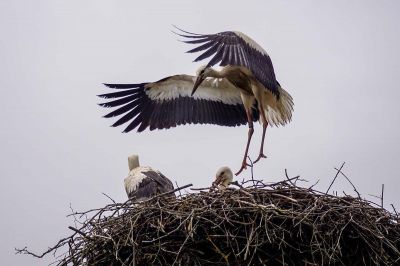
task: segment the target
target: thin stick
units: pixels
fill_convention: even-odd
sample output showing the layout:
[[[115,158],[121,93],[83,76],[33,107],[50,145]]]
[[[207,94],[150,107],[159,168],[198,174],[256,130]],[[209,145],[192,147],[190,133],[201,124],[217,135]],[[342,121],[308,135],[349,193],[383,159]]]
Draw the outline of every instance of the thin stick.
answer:
[[[291,178],[289,178],[288,173],[286,168],[285,171],[285,176],[287,180],[291,185],[295,186],[295,183],[293,183]]]
[[[71,226],[68,226],[69,229],[87,238],[89,237],[83,232],[78,229],[75,228]]]
[[[339,173],[347,179],[347,180],[352,186],[355,192],[357,193],[359,199],[360,198],[361,200],[361,196],[360,193],[359,193],[354,185],[348,177],[339,169],[335,168],[335,170],[338,170],[336,171],[341,172]]]
[[[181,198],[182,195],[180,189],[179,191],[179,195]],[[176,180],[175,182],[177,187],[179,187],[179,186]]]
[[[108,198],[115,204],[116,203],[110,196],[103,192],[102,194]]]
[[[254,165],[253,162],[250,157],[251,156],[247,156],[247,157],[250,162],[251,177],[251,181],[252,181],[254,186],[255,186],[254,173],[254,167],[253,169]]]
[[[173,190],[163,193],[157,195],[147,200],[143,201],[144,202],[151,201],[153,199],[167,195],[175,193],[177,191],[179,191],[186,188],[193,186],[193,184],[187,184],[187,185],[180,187],[177,188]]]
[[[204,188],[190,188],[190,190],[196,191],[205,190],[209,190],[213,187],[206,187]]]
[[[335,176],[330,185],[325,193],[326,196],[327,194],[335,181],[343,167],[344,167],[345,163],[344,161],[341,166],[337,172]]]
[[[391,204],[391,206],[393,210],[397,217],[398,219],[399,217],[399,215],[393,204]]]

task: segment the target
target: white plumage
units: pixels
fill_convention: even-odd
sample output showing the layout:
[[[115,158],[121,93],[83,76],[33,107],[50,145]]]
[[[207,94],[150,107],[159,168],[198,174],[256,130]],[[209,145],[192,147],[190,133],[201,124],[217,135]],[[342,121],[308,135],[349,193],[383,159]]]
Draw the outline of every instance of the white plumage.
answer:
[[[166,129],[180,125],[189,124],[212,124],[224,126],[237,126],[248,124],[247,142],[241,166],[236,175],[240,174],[248,165],[247,160],[249,148],[254,129],[253,122],[260,121],[263,129],[259,154],[254,163],[265,157],[264,152],[264,144],[267,125],[283,126],[291,121],[293,108],[293,100],[289,93],[281,87],[276,78],[271,59],[265,50],[247,35],[236,31],[227,31],[214,34],[197,34],[182,30],[177,34],[185,38],[184,42],[196,45],[189,53],[202,52],[194,61],[200,61],[207,58],[211,58],[207,65],[198,69],[196,77],[185,74],[170,76],[154,82],[127,84],[104,84],[116,91],[99,95],[99,96],[110,100],[99,105],[105,107],[116,108],[104,117],[120,117],[112,126],[127,125],[124,132],[128,132],[134,129],[142,133],[147,127],[151,130],[158,129]],[[222,67],[220,71],[213,69],[214,64]]]
[[[132,155],[128,157],[129,170],[130,171],[128,176],[124,180],[125,189],[127,194],[129,198],[134,198],[139,201],[147,199],[152,197],[158,194],[163,193],[170,191],[174,189],[172,182],[160,172],[151,168],[147,166],[139,166],[139,160],[137,155]]]
[[[256,42],[250,38],[250,37],[243,33],[238,31],[234,31],[235,34],[246,42],[246,44],[253,48],[259,52],[263,55],[268,56],[268,53]],[[246,56],[243,56],[244,59],[246,59]],[[244,52],[241,53],[244,55]]]
[[[191,53],[202,52],[194,61],[200,61],[206,58],[211,58],[205,68],[198,73],[192,93],[193,96],[198,88],[206,78],[225,78],[235,86],[240,92],[243,103],[248,119],[249,130],[248,131],[248,139],[241,167],[236,175],[240,174],[249,165],[247,162],[248,150],[254,130],[253,126],[254,112],[252,109],[256,105],[263,128],[260,150],[258,158],[253,162],[256,163],[261,159],[266,157],[264,154],[264,143],[267,126],[270,124],[280,125],[284,125],[291,120],[293,108],[293,102],[292,98],[281,86],[276,78],[272,62],[268,54],[262,47],[249,37],[241,32],[233,31],[227,31],[214,34],[198,34],[180,30],[182,32],[177,34],[185,38],[185,42],[197,46],[187,52]],[[222,67],[221,71],[213,70],[211,67],[218,64]]]
[[[217,188],[220,190],[225,190],[233,180],[233,173],[231,169],[229,167],[225,166],[220,168],[219,168],[216,174],[215,179],[215,180],[212,185],[212,188]]]
[[[199,86],[195,95],[191,96],[196,77],[182,74],[167,77],[155,82],[132,84],[104,84],[111,88],[116,88],[115,92],[99,95],[100,97],[113,100],[99,104],[108,108],[118,108],[104,116],[107,118],[121,116],[112,126],[118,126],[127,123],[128,125],[123,132],[128,132],[136,128],[138,132],[143,132],[147,127],[151,130],[158,129],[164,129],[186,124],[214,124],[224,126],[237,126],[245,124],[248,121],[239,90],[230,82],[226,79],[208,78]],[[255,114],[254,121],[258,119],[258,114]]]
[[[151,100],[160,102],[165,101],[170,101],[182,97],[191,97],[191,94],[196,78],[195,76],[182,74],[173,76],[160,82],[149,83],[147,86],[149,89],[145,91],[145,92]],[[232,105],[242,104],[239,91],[235,87],[235,86],[225,79],[209,78],[203,82],[197,93],[192,98],[195,100],[217,101]]]

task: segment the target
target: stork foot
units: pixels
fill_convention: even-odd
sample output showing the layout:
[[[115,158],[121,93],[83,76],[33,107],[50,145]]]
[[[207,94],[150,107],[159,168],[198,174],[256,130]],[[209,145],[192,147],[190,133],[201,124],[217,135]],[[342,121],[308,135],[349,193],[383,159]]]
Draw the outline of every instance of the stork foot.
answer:
[[[255,160],[253,164],[257,163],[261,158],[267,158],[267,156],[262,153],[261,152],[256,160]]]
[[[247,169],[247,166],[250,166],[246,161],[245,159],[242,163],[242,165],[239,171],[236,173],[235,174],[237,177],[243,170]]]
[[[234,174],[237,176],[243,171],[243,170],[247,168],[246,164],[245,166],[242,165],[239,171]]]

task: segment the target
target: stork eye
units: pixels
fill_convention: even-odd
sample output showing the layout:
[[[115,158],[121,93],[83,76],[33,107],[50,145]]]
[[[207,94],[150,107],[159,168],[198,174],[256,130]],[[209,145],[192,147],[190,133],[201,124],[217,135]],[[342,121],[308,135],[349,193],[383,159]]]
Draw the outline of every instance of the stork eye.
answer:
[[[222,171],[221,174],[222,176],[224,173],[224,171]]]

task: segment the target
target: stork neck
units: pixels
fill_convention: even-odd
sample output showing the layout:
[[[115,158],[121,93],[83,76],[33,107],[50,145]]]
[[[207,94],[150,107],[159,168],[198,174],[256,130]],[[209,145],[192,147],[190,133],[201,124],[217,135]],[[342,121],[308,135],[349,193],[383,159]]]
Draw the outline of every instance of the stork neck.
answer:
[[[222,71],[218,71],[212,68],[210,68],[207,76],[209,77],[218,78],[222,78],[224,77],[222,73],[220,72]]]
[[[128,160],[129,170],[132,170],[138,167],[139,167],[139,160],[137,155],[132,155],[128,157]]]

